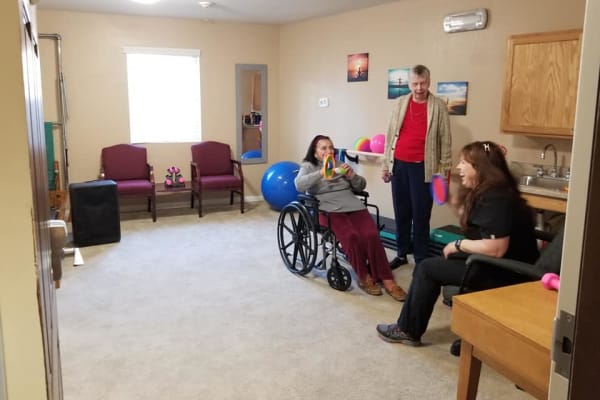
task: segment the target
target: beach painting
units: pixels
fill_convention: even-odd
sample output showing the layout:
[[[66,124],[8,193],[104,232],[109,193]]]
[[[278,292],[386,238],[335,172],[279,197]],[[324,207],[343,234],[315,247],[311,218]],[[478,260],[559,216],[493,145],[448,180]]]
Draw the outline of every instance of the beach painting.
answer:
[[[368,63],[369,53],[358,53],[356,54],[348,55],[347,66],[347,81],[350,82],[368,81]]]
[[[467,105],[468,82],[454,81],[456,82],[438,82],[437,91],[438,96],[445,100],[449,115],[466,115]]]
[[[388,69],[388,99],[393,99],[410,93],[409,84],[409,76],[410,68],[398,68],[394,69]]]

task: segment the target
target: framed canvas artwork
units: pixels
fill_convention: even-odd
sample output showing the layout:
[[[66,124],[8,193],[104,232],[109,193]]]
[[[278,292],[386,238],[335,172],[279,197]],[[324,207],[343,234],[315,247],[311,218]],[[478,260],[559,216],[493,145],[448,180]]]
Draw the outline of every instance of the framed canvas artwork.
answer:
[[[356,54],[348,55],[347,68],[347,81],[350,82],[368,81],[369,53],[358,53]]]
[[[388,69],[388,92],[387,99],[393,99],[410,93],[409,84],[409,76],[410,68],[398,68],[394,69]]]
[[[466,115],[467,105],[468,82],[464,81],[455,81],[453,82],[438,82],[437,91],[438,96],[445,100],[447,105],[449,115]]]

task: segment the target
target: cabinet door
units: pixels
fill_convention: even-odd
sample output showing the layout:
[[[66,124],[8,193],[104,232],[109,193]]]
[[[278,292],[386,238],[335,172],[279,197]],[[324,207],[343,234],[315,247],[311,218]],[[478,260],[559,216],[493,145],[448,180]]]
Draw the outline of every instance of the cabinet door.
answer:
[[[571,138],[573,134],[580,56],[580,39],[582,30],[569,30],[564,31],[516,35],[509,37],[507,45],[507,56],[501,118],[501,129],[506,132],[540,136],[550,136]]]

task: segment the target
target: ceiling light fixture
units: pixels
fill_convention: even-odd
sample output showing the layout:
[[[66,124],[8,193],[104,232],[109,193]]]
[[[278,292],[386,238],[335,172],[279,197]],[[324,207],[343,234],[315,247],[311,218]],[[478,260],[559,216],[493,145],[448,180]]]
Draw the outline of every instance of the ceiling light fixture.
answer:
[[[211,1],[198,1],[198,5],[199,5],[203,8],[207,8],[211,7],[215,5],[215,2]]]
[[[144,4],[153,4],[158,2],[161,0],[131,0],[137,3]]]

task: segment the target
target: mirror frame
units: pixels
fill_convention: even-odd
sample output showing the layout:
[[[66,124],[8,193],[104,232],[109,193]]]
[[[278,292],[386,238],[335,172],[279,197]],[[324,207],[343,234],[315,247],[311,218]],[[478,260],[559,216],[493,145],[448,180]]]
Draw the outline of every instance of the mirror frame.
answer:
[[[236,64],[235,68],[236,72],[236,115],[237,137],[237,149],[236,153],[239,160],[244,164],[254,164],[267,163],[268,157],[268,99],[267,86],[268,77],[266,64]],[[242,110],[242,101],[240,93],[242,71],[257,71],[261,72],[261,119],[262,123],[261,142],[261,149],[262,157],[258,158],[250,158],[245,160],[241,160],[243,141],[243,126],[242,115],[246,110]]]

